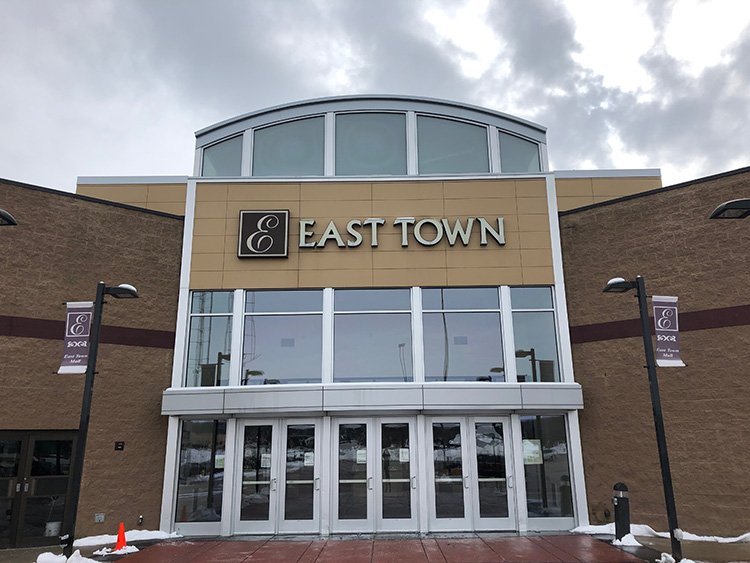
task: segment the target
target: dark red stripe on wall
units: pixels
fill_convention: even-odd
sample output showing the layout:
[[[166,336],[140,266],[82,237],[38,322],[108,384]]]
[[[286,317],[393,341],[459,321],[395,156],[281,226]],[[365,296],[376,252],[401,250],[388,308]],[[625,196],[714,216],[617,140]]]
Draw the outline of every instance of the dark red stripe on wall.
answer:
[[[101,343],[170,349],[174,347],[175,333],[171,331],[163,331],[125,327],[111,326],[104,325],[101,329]],[[5,336],[36,338],[58,340],[63,340],[65,329],[64,321],[21,317],[0,316],[0,335]]]
[[[703,311],[683,312],[679,313],[679,323],[681,332],[719,328],[735,326],[750,325],[750,304],[732,307],[704,310]],[[576,326],[570,328],[571,340],[573,344],[640,336],[640,320],[635,318],[627,320]],[[654,333],[653,319],[650,318],[651,332]]]

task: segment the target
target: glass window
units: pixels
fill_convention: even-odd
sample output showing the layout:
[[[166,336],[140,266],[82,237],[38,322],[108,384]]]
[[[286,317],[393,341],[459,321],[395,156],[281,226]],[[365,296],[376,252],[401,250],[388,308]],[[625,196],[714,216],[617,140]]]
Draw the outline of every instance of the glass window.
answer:
[[[219,522],[221,517],[223,482],[225,453],[226,421],[222,420],[187,420],[182,422],[182,433],[180,454],[176,514],[176,522]]]
[[[233,292],[229,291],[200,291],[193,293],[191,311],[194,314],[211,314],[220,313],[231,314],[233,309]]]
[[[503,132],[499,132],[499,136],[501,163],[501,168],[503,173],[513,173],[538,172],[541,170],[538,144]]]
[[[313,383],[321,383],[322,351],[322,315],[246,315],[245,320],[242,377],[242,385]]]
[[[231,350],[232,316],[192,316],[190,323],[187,366],[187,386],[223,386],[228,385]]]
[[[31,476],[57,476],[68,475],[70,468],[72,445],[72,440],[36,440],[34,443],[34,452],[31,471]]]
[[[430,288],[422,290],[423,310],[446,310],[450,309],[454,310],[495,309],[499,308],[498,292],[497,288]]]
[[[411,315],[407,313],[373,313],[369,314],[339,314],[335,316],[334,337],[334,382],[390,381],[412,381]]]
[[[207,147],[203,148],[202,176],[208,177],[231,176],[241,176],[241,168],[243,140],[242,136],[237,136]]]
[[[410,310],[410,289],[376,289],[374,290],[336,290],[334,296],[336,311],[406,311]]]
[[[448,119],[423,116],[417,116],[418,140],[418,161],[420,174],[433,174],[478,173],[489,172],[488,141],[486,127]]]
[[[529,517],[573,517],[573,511],[565,424],[564,416],[525,416],[521,418],[527,504]]]
[[[378,113],[355,113],[336,115],[335,150],[335,175],[405,175],[407,170],[406,163],[406,120],[404,114]]]
[[[510,289],[512,307],[514,310],[525,309],[553,309],[551,287],[515,287]]]
[[[559,375],[556,338],[553,312],[513,312],[513,319],[517,373],[519,382],[555,382],[560,380]]]
[[[325,125],[323,116],[319,116],[287,122],[255,130],[253,148],[253,176],[322,176],[324,172]]]
[[[505,381],[505,372],[503,360],[500,313],[423,313],[423,324],[425,368],[425,381]]]
[[[322,290],[311,290],[289,291],[282,290],[280,291],[250,291],[246,292],[246,302],[245,311],[249,313],[254,312],[318,312],[322,311]]]

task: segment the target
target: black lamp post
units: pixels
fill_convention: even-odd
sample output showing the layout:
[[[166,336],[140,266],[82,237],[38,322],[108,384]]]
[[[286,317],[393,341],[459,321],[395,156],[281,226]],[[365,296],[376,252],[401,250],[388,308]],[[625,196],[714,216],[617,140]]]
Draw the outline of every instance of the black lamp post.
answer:
[[[750,214],[750,199],[737,199],[722,203],[712,212],[709,218],[714,219],[742,219],[748,217]]]
[[[11,226],[19,224],[10,213],[0,208],[0,226]]]
[[[646,359],[654,420],[668,520],[670,537],[673,557],[679,562],[682,558],[682,554],[680,540],[677,536],[679,530],[665,433],[658,384],[655,367],[654,352],[649,321],[647,298],[644,279],[640,274],[635,281],[627,281],[622,278],[612,278],[602,291],[606,293],[622,293],[636,288],[639,307],[642,333]]]
[[[83,466],[89,421],[100,333],[102,313],[105,295],[109,295],[116,298],[139,298],[137,291],[132,285],[124,284],[114,287],[107,287],[103,281],[98,283],[91,324],[89,352],[84,386],[80,420],[72,469],[72,478],[71,491],[66,503],[63,521],[65,527],[59,541],[63,547],[63,554],[67,557],[72,556],[77,511],[80,495]]]

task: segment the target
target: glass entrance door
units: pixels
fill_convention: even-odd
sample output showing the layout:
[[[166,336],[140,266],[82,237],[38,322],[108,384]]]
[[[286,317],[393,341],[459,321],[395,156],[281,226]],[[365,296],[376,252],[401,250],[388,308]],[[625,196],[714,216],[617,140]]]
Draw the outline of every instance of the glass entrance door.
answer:
[[[319,423],[312,420],[291,420],[249,421],[243,423],[238,434],[239,448],[241,452],[239,484],[240,500],[235,523],[235,533],[319,532],[319,500],[320,480]]]
[[[431,458],[428,472],[432,481],[429,491],[429,512],[430,530],[490,530],[515,529],[516,525],[510,452],[509,420],[505,417],[482,418],[470,417],[432,418],[428,424],[428,435],[431,440]]]
[[[75,433],[51,431],[13,434],[0,434],[0,547],[25,547],[57,544],[62,525],[64,509],[70,483],[70,467]]]
[[[417,482],[415,448],[415,424],[412,418],[370,418],[366,419],[337,419],[333,425],[333,448],[336,458],[334,469],[333,506],[333,528],[336,532],[417,530]]]

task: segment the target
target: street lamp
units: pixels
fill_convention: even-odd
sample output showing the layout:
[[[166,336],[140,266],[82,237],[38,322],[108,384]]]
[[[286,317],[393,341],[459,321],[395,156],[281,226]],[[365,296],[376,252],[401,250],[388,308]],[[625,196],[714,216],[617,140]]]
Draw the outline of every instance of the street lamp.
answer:
[[[76,519],[81,487],[81,483],[85,450],[90,416],[91,404],[99,341],[102,313],[105,295],[109,295],[118,299],[139,297],[135,287],[128,284],[121,284],[115,287],[107,287],[104,282],[98,282],[91,324],[89,352],[86,371],[76,449],[71,471],[72,477],[71,493],[65,504],[65,512],[63,520],[65,527],[59,541],[63,547],[63,553],[67,558],[72,555]]]
[[[18,223],[10,213],[0,208],[0,226],[8,226],[17,225]]]
[[[748,217],[750,214],[750,199],[737,199],[722,203],[712,212],[709,218],[714,219],[742,219]]]
[[[682,554],[680,540],[677,536],[679,528],[678,523],[664,427],[661,404],[655,366],[653,343],[651,337],[646,290],[643,276],[638,275],[634,281],[629,281],[619,277],[611,279],[603,289],[604,293],[623,293],[632,289],[636,289],[639,306],[641,325],[650,389],[652,406],[662,477],[672,551],[672,556],[679,562],[682,558]]]

